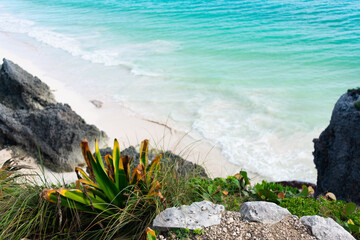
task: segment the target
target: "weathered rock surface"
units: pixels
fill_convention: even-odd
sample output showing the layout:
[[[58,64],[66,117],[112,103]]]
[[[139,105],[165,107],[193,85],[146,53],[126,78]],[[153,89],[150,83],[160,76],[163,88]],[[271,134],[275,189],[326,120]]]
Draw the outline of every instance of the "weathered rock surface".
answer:
[[[201,202],[195,202],[188,206],[184,205],[180,207],[175,207],[169,208],[163,211],[157,215],[153,222],[153,228],[160,230],[165,230],[175,228],[187,228],[192,230],[211,226],[220,224],[221,218],[221,213],[225,210],[224,206],[220,205],[214,204],[208,201],[203,201]]]
[[[108,138],[105,133],[101,131],[93,125],[89,125],[66,104],[52,103],[55,101],[47,85],[43,83],[38,79],[33,77],[18,66],[5,59],[0,74],[0,145],[16,145],[21,146],[36,158],[39,158],[38,149],[40,150],[44,165],[55,171],[73,171],[75,166],[84,164],[80,146],[80,142],[85,138],[90,139],[89,144],[93,144],[96,137],[101,143]]]
[[[170,151],[165,151],[167,152],[161,152],[161,153],[163,157],[161,161],[166,165],[174,167],[175,171],[176,171],[182,176],[184,176],[188,174],[195,174],[198,176],[205,177],[203,178],[208,178],[206,171],[203,167],[199,165],[186,160]]]
[[[355,90],[349,90],[346,94],[342,95],[335,105],[329,126],[323,131],[318,139],[314,139],[314,145],[315,151],[313,152],[315,165],[318,173],[317,182],[316,196],[328,192],[334,193],[338,199],[360,203],[360,141],[360,108],[355,106],[360,103],[360,89]]]
[[[259,202],[247,202],[243,203],[240,209],[240,212],[243,219],[248,221],[266,223],[275,223],[281,221],[284,217],[289,216],[292,214],[286,209],[279,206],[274,203],[262,201],[257,201]]]
[[[9,60],[3,59],[3,63],[0,72],[0,102],[4,105],[10,108],[15,109],[22,109],[29,110],[42,109],[52,103],[56,103],[56,101],[48,86],[39,79],[33,76]]]
[[[322,240],[355,240],[355,238],[348,232],[332,219],[330,218],[325,218],[318,216],[304,216],[300,218],[300,220],[304,225],[309,227],[311,229],[312,233],[317,239]]]

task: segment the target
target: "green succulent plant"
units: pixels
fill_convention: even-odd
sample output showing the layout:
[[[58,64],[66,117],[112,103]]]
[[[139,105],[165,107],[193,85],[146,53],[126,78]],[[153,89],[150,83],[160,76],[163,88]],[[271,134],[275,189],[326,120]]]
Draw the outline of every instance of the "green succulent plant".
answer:
[[[115,138],[114,142],[113,155],[109,155],[105,156],[105,165],[102,159],[97,141],[95,141],[95,157],[91,152],[86,139],[81,142],[81,147],[84,158],[89,170],[89,174],[80,168],[74,168],[78,178],[75,189],[44,189],[42,195],[46,200],[54,203],[58,203],[66,207],[75,208],[82,211],[94,213],[101,212],[107,214],[113,214],[126,206],[126,202],[130,194],[135,193],[140,193],[148,201],[154,201],[154,198],[163,198],[160,191],[161,187],[160,183],[156,179],[156,174],[160,167],[160,163],[161,155],[157,156],[148,167],[147,160],[148,140],[142,141],[140,149],[140,164],[134,168],[132,172],[130,170],[130,164],[131,160],[129,156],[121,156],[120,152],[119,143]]]

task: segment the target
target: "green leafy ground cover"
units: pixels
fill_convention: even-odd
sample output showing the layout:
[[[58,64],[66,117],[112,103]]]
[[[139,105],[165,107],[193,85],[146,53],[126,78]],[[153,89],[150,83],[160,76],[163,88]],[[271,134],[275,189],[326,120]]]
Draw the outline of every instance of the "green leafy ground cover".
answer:
[[[227,210],[238,211],[242,202],[249,201],[268,201],[273,202],[289,210],[294,215],[300,217],[310,215],[319,215],[325,217],[331,217],[353,235],[355,238],[360,239],[360,209],[356,204],[338,200],[332,193],[327,196],[320,196],[317,198],[313,198],[313,188],[304,186],[301,190],[287,186],[286,187],[279,184],[263,181],[252,187],[244,183],[247,176],[243,172],[235,176],[230,176],[226,178],[204,179],[194,178],[191,182],[194,188],[198,190],[196,201],[204,199],[209,200],[215,203],[224,205]]]
[[[185,175],[180,175],[173,166],[162,165],[150,171],[151,166],[140,166],[134,176],[138,176],[138,182],[128,176],[125,170],[128,165],[123,164],[121,169],[129,184],[118,193],[122,195],[119,204],[114,207],[113,202],[101,191],[96,179],[88,176],[92,182],[83,180],[84,185],[74,184],[64,186],[60,184],[54,185],[48,184],[45,178],[42,185],[33,184],[19,178],[5,167],[0,170],[0,239],[20,239],[24,238],[37,239],[155,239],[152,231],[148,229],[154,217],[161,211],[167,207],[179,206],[197,201],[208,200],[225,206],[226,210],[238,211],[243,202],[264,200],[273,202],[288,209],[291,213],[300,217],[307,215],[318,215],[332,218],[340,224],[356,238],[360,239],[359,229],[360,223],[360,209],[354,204],[338,200],[328,200],[334,197],[320,197],[316,199],[312,197],[313,189],[306,187],[298,189],[264,181],[252,187],[246,173],[242,171],[238,174],[224,178],[209,179],[200,177],[197,172],[190,172]],[[180,238],[203,234],[201,230],[195,231],[188,231],[184,229],[171,232]],[[52,201],[45,201],[44,192],[49,194],[49,189],[66,189],[65,196],[57,195],[53,192]],[[85,199],[96,199],[96,193],[103,197],[104,202],[95,209],[93,203],[86,203]],[[119,179],[123,178],[119,174],[103,169],[107,176],[101,174],[103,178],[107,177],[116,184],[115,175]],[[76,195],[74,200],[72,196],[66,195],[70,189],[77,189],[83,192]],[[85,192],[88,187],[94,187],[91,192]],[[120,164],[122,159],[120,155],[116,164]],[[96,159],[100,156],[95,156],[92,164],[96,164]],[[117,148],[113,155],[119,154]],[[87,194],[92,194],[91,198],[87,198]],[[96,171],[102,170],[98,167]],[[145,156],[143,161],[145,165]]]

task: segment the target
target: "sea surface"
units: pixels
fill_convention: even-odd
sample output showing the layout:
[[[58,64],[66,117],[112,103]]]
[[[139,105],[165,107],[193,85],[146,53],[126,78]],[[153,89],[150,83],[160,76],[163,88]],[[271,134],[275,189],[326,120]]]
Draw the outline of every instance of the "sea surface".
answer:
[[[77,80],[72,82],[74,88],[90,92],[96,90],[149,119],[164,122],[171,120],[175,128],[196,133],[222,148],[223,154],[240,168],[257,173],[269,179],[278,180],[298,179],[316,182],[316,173],[312,156],[313,146],[312,139],[318,137],[321,131],[328,125],[333,107],[338,98],[348,89],[360,86],[360,1],[326,0],[250,0],[234,1],[210,0],[206,1],[194,0],[149,0],[145,1],[115,0],[0,0],[0,31],[21,37],[43,54],[48,54],[51,48],[53,58],[63,59],[62,69],[73,69]]]

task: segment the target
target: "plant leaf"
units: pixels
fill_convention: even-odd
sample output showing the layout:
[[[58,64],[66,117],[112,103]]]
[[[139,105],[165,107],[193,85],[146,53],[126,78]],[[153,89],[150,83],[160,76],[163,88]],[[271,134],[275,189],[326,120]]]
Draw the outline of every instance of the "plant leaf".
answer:
[[[156,236],[155,231],[154,231],[148,227],[147,226],[146,233],[146,240],[156,240]]]
[[[104,210],[107,208],[108,203],[104,200],[100,198],[96,198],[89,196],[91,195],[86,196],[83,192],[77,189],[58,189],[57,192],[64,197],[65,197],[76,202],[78,202],[87,206],[91,205],[95,208],[103,211]],[[89,199],[89,197],[91,199],[91,203]]]
[[[309,193],[308,187],[304,185],[302,187],[301,194],[299,194],[303,197],[307,197]]]
[[[140,164],[141,162],[146,170],[147,167],[147,159],[148,143],[149,141],[146,139],[141,142],[140,153]]]
[[[162,155],[157,155],[159,156],[156,156],[154,160],[151,163],[149,171],[146,173],[147,177],[147,182],[149,183],[151,182],[151,178],[154,172],[154,171],[159,170],[160,166],[160,162]]]
[[[277,195],[279,199],[284,199],[285,198],[285,194],[281,192],[282,193],[280,193]]]
[[[356,208],[356,204],[352,202],[350,202],[346,204],[344,208],[344,213],[346,217],[350,215],[354,212],[355,212]]]
[[[246,185],[250,185],[250,183],[249,179],[247,175],[247,172],[245,171],[240,171],[241,178],[244,180],[245,184]]]
[[[88,141],[85,139],[81,142],[80,146],[81,146],[82,153],[89,170],[90,178],[94,180],[95,178],[94,172],[91,164],[90,161],[88,153],[89,151],[91,155],[92,155],[88,145]]]
[[[351,232],[354,233],[360,233],[360,227],[356,225],[350,224],[348,224],[348,226]]]
[[[101,156],[100,150],[99,149],[98,142],[95,138],[95,157],[97,161],[98,163],[99,161],[99,163],[104,170],[105,168],[102,157]]]
[[[80,173],[83,178],[90,182],[93,182],[90,178],[81,168],[77,167],[75,167],[75,171],[77,175],[78,179],[81,179],[79,173]]]
[[[99,190],[102,190],[100,186],[95,183],[91,181],[87,181],[86,179],[80,179],[75,182],[80,183],[82,183],[93,187]]]
[[[115,202],[113,203],[120,206],[120,202],[118,199],[119,196],[121,196],[114,183],[108,176],[101,167],[101,166],[96,163],[90,151],[87,152],[87,153],[94,172],[95,178],[98,184],[104,192],[108,199]]]
[[[69,199],[65,197],[60,195],[57,191],[58,190],[48,189],[44,189],[43,192],[43,194],[48,194],[48,196],[43,195],[45,199],[51,202],[56,203],[60,200],[61,205],[65,207],[74,208],[81,210],[86,212],[93,213],[93,211],[90,211],[88,207],[80,203]],[[50,199],[52,200],[48,200],[48,198]],[[57,197],[59,196],[60,198]]]
[[[107,166],[107,171],[108,169],[107,173],[110,178],[111,176],[111,179],[115,182],[114,168],[113,161],[112,157],[110,155],[106,155],[105,157],[105,161]]]
[[[120,190],[120,185],[119,187],[120,181],[120,174],[119,170],[122,169],[123,169],[122,162],[120,158],[120,149],[119,144],[116,138],[114,141],[113,154],[112,158],[113,157],[114,175],[115,183],[118,190]]]
[[[121,156],[122,161],[126,177],[128,183],[129,181],[130,183],[130,161],[131,161],[129,156],[127,155],[123,156]]]

